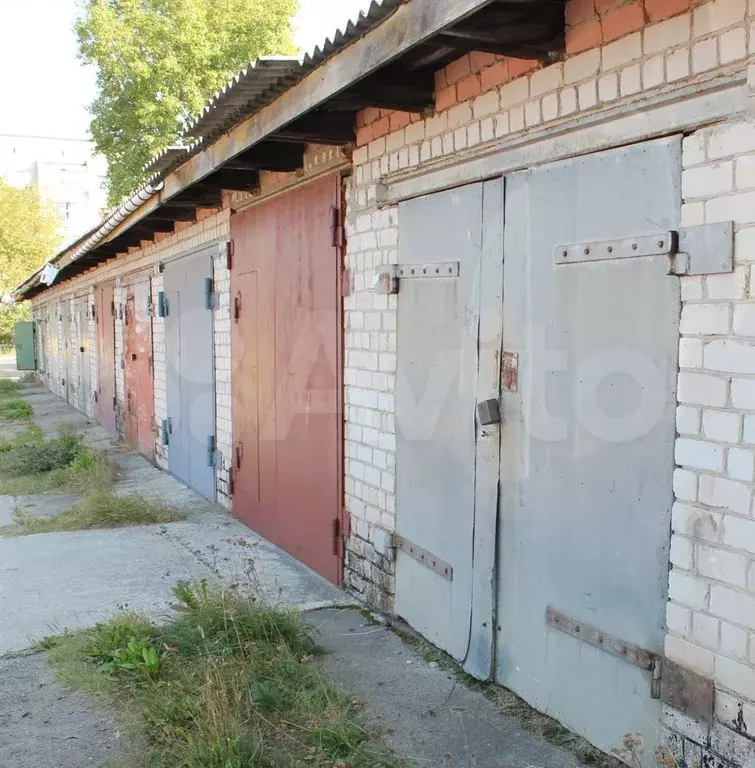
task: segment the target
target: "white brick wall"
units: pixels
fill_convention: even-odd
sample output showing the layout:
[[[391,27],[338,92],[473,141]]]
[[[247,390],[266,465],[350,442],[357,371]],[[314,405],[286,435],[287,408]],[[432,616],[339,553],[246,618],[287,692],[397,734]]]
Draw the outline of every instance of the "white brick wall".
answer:
[[[677,463],[671,556],[666,653],[672,658],[713,678],[716,686],[716,713],[729,726],[736,722],[739,705],[749,733],[755,733],[755,520],[753,516],[755,418],[751,412],[755,409],[755,293],[750,289],[755,258],[755,202],[746,191],[753,185],[751,169],[755,163],[755,124],[741,120],[695,132],[683,140],[683,219],[704,222],[734,219],[737,223],[735,243],[735,270],[732,274],[682,278],[683,307],[681,321]],[[725,23],[736,3],[717,1],[715,12],[703,7],[695,12],[695,26]],[[739,36],[719,40],[722,59],[725,45],[739,46]],[[741,20],[744,5],[736,13]]]

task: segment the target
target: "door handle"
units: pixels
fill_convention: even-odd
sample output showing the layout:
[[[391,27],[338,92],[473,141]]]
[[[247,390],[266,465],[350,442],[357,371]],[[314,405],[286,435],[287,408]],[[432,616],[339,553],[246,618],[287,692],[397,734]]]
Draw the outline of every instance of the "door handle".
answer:
[[[487,426],[501,423],[501,417],[499,401],[496,399],[488,399],[477,403],[477,415],[481,426]]]
[[[239,442],[236,446],[235,451],[235,463],[236,469],[240,469],[243,456],[243,443]]]

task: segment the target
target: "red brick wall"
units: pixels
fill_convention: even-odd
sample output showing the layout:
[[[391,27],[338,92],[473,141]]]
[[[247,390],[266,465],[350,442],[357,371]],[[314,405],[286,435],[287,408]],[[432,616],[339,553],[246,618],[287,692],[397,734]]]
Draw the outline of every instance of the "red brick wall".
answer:
[[[645,26],[685,12],[703,0],[568,0],[565,11],[566,29],[566,57],[616,40]],[[536,60],[519,59],[479,52],[472,52],[449,64],[435,75],[435,111],[440,112],[540,68],[543,64]],[[357,115],[357,146],[362,146],[421,119],[418,114],[369,108]]]

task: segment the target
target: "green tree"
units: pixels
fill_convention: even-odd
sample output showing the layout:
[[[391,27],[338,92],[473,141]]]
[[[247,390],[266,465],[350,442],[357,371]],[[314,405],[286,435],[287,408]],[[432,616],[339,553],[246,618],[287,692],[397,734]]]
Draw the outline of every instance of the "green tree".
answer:
[[[75,26],[81,59],[95,66],[97,73],[98,95],[90,107],[93,117],[90,129],[97,148],[109,161],[109,201],[116,204],[144,180],[143,166],[158,152],[171,145],[190,119],[200,113],[209,98],[250,61],[262,56],[294,54],[291,20],[298,10],[298,0],[83,0],[82,13]]]
[[[34,271],[41,266],[54,255],[61,241],[59,220],[52,206],[41,199],[38,191],[35,187],[18,188],[11,186],[0,177],[0,294],[7,295]],[[0,346],[12,346],[14,325],[17,321],[28,320],[30,316],[30,307],[28,301],[13,305],[0,304]]]

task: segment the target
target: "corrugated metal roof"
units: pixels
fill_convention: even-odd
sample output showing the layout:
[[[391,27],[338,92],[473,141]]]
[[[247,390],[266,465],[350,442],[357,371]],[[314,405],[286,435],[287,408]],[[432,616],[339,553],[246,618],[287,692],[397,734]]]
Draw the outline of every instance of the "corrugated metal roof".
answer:
[[[228,130],[234,125],[277,96],[340,50],[370,30],[382,21],[406,0],[374,0],[367,11],[361,11],[355,20],[349,20],[343,30],[338,29],[334,35],[300,60],[293,58],[261,58],[251,63],[210,100],[202,112],[187,128],[183,136],[207,140]]]
[[[163,150],[156,155],[145,165],[143,170],[148,174],[158,174],[164,171],[185,157],[190,148],[186,146],[172,146]]]

